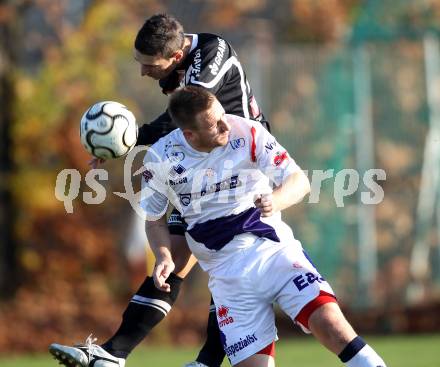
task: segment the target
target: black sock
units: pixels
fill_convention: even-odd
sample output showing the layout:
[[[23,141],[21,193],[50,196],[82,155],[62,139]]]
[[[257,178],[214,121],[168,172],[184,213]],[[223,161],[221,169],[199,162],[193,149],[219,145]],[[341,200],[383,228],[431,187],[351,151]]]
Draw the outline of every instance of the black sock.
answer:
[[[216,310],[212,297],[211,299],[210,310],[208,319],[207,334],[207,338],[196,360],[201,363],[203,363],[210,367],[219,367],[223,361],[225,356],[225,352],[222,345],[220,337],[220,332],[217,320],[216,314]]]
[[[147,277],[139,289],[133,297],[123,314],[121,325],[114,335],[106,342],[101,346],[111,354],[119,358],[126,358],[129,354],[162,319],[167,315],[175,301],[179,292],[180,286],[183,279],[172,273],[167,280],[171,287],[170,293],[164,292],[157,289],[154,284],[153,278]]]

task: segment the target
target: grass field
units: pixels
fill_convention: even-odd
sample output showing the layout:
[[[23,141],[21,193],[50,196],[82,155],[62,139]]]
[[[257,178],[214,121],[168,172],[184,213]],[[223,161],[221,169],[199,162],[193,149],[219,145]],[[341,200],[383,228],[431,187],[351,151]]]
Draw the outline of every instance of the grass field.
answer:
[[[389,367],[440,367],[440,334],[436,335],[413,336],[367,337],[366,339],[383,357]],[[281,341],[277,343],[277,367],[325,367],[342,366],[338,359],[317,344],[311,337]],[[196,350],[192,348],[150,347],[141,347],[134,352],[128,361],[127,367],[181,367],[184,363],[194,358]],[[0,367],[38,367],[57,366],[56,361],[51,358],[49,354],[42,354],[7,358],[0,356]],[[229,366],[227,362],[222,366]]]

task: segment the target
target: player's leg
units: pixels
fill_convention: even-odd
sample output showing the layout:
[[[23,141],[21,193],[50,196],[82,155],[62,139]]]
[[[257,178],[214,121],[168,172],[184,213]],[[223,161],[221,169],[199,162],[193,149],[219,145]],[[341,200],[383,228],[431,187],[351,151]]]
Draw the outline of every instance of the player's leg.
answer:
[[[126,358],[137,345],[149,334],[151,330],[167,316],[179,294],[180,286],[183,280],[197,261],[191,254],[186,243],[184,236],[172,234],[171,239],[172,253],[176,266],[175,271],[171,273],[167,281],[171,287],[171,292],[164,292],[157,289],[154,284],[152,277],[147,277],[136,293],[132,298],[123,314],[121,325],[114,335],[106,342],[102,346],[106,351],[119,358]]]
[[[317,340],[328,349],[337,355],[346,366],[351,367],[386,367],[385,363],[377,353],[357,335],[342,313],[337,303],[326,303],[315,310],[310,316],[308,320],[308,327]]]
[[[121,325],[113,336],[101,346],[93,344],[90,340],[87,345],[74,347],[57,344],[52,344],[49,349],[56,359],[66,366],[73,367],[88,367],[93,362],[94,367],[106,367],[123,366],[128,355],[168,313],[177,298],[182,280],[189,272],[196,262],[189,249],[183,235],[186,229],[186,224],[180,219],[170,215],[170,228],[173,257],[177,259],[175,271],[170,276],[167,281],[171,286],[171,292],[161,292],[154,285],[153,278],[147,277],[131,300],[123,314]]]
[[[300,325],[305,332],[312,332],[318,341],[339,357],[343,363],[350,367],[385,367],[385,363],[372,348],[367,345],[355,332],[343,315],[331,288],[313,264],[298,242],[291,246],[287,247],[283,250],[283,255],[275,266],[280,272],[284,271],[291,278],[284,287],[277,300],[283,310],[292,317],[295,322]]]
[[[212,293],[216,307],[216,314],[220,331],[220,339],[226,355],[233,366],[273,366],[274,350],[274,342],[277,338],[275,323],[275,317],[272,305],[272,300],[278,289],[271,289],[268,293],[266,288],[260,286],[263,281],[260,276],[260,261],[254,261],[251,265],[247,259],[255,255],[255,251],[251,250],[238,253],[236,258],[228,262],[224,269],[217,269],[210,274],[209,287]]]
[[[205,342],[196,359],[196,362],[201,363],[207,366],[212,367],[220,367],[225,357],[225,353],[220,339],[220,331],[218,325],[216,313],[216,308],[213,300],[211,296],[211,300],[207,325],[206,332],[207,333]],[[196,364],[188,364],[187,367],[196,366]]]

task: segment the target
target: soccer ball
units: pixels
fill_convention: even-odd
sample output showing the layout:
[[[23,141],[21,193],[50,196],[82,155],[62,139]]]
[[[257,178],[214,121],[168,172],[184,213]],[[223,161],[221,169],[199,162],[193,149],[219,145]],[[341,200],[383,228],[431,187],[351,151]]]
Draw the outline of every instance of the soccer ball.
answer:
[[[95,104],[88,109],[82,117],[80,124],[80,135],[81,141],[85,148],[95,157],[105,159],[121,157],[128,153],[134,146],[137,140],[138,130],[135,117],[132,112],[128,110],[126,106],[117,102],[109,101],[103,101]]]

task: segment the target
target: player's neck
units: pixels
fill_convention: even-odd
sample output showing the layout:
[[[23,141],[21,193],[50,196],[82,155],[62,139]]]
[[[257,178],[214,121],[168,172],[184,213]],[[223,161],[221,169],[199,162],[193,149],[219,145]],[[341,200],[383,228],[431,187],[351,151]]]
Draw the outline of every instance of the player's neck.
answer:
[[[183,135],[185,140],[190,147],[196,151],[204,153],[209,153],[216,147],[210,147],[203,144],[201,144],[196,140],[193,139],[184,132]]]
[[[195,144],[187,140],[188,144],[195,150],[199,152],[205,153],[209,153],[216,147],[209,147]]]
[[[185,38],[184,45],[182,49],[183,50],[183,54],[182,61],[186,59],[186,57],[189,53],[190,52],[193,38],[194,37],[190,35],[186,35]]]

